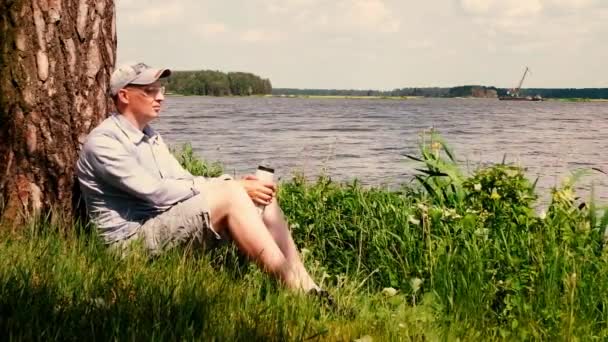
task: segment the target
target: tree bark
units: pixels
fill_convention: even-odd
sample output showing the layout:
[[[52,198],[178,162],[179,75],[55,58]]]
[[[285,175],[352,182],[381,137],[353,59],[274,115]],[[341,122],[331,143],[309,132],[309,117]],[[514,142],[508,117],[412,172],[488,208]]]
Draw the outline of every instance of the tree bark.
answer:
[[[111,103],[107,95],[110,74],[115,61],[116,49],[115,10],[113,0],[0,0],[0,221],[15,228],[33,216],[51,211],[71,216],[75,213],[73,190],[75,186],[74,170],[80,146],[89,131],[104,119]]]

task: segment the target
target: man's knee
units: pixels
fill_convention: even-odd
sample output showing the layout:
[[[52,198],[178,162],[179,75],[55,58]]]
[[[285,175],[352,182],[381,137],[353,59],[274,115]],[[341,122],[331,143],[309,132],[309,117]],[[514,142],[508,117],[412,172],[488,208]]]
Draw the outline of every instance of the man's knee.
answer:
[[[202,191],[208,199],[213,205],[211,206],[222,207],[230,207],[236,203],[234,202],[248,196],[245,190],[239,182],[232,180],[227,180],[220,182],[214,182],[211,184],[207,184]]]
[[[233,180],[224,181],[226,182],[225,190],[226,188],[226,194],[229,199],[232,200],[239,198],[247,197],[247,194],[244,188],[238,181]]]
[[[237,192],[239,187],[242,188],[239,183],[233,180],[225,180],[213,179],[209,181],[201,184],[197,188],[198,191],[204,194],[209,195],[216,197],[225,197],[232,196],[232,194]]]
[[[267,206],[265,208],[263,214],[263,219],[265,223],[273,225],[285,222],[284,221],[284,216],[276,198],[273,198],[272,202]]]

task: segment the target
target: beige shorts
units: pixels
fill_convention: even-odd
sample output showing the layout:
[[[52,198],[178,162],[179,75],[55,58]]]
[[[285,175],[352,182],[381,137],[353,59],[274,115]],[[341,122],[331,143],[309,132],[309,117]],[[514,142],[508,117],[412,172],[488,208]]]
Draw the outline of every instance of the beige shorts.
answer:
[[[212,226],[209,214],[209,209],[204,194],[199,194],[175,205],[166,211],[145,221],[135,234],[127,240],[121,243],[119,249],[123,249],[136,240],[141,240],[145,249],[154,255],[156,255],[175,247],[182,246],[189,248],[203,248],[216,244],[222,237],[216,232]]]

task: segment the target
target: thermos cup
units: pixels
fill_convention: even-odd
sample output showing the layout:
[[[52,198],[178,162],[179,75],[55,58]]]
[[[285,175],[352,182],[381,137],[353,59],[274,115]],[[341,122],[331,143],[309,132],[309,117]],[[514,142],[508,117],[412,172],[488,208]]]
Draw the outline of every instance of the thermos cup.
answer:
[[[259,165],[257,169],[255,175],[258,179],[259,180],[265,182],[272,182],[274,178],[274,169],[269,167]],[[261,216],[265,207],[264,205],[259,204],[255,203]]]

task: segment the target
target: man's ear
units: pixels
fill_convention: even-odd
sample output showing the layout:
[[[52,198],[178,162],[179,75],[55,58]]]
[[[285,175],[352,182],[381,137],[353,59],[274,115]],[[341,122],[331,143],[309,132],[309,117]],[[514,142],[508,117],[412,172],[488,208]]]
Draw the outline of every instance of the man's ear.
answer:
[[[128,104],[129,102],[129,98],[128,91],[125,89],[120,89],[117,95],[118,102],[123,102],[121,103]]]

